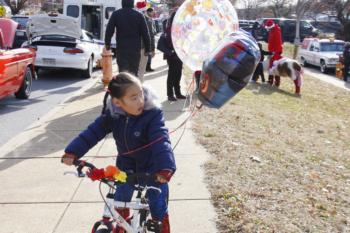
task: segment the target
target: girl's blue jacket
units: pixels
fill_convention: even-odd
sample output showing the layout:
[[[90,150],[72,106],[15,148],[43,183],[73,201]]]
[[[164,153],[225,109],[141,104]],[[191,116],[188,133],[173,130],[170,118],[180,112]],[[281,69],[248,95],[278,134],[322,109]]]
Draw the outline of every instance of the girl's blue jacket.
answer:
[[[74,139],[66,148],[64,152],[74,154],[79,158],[83,157],[86,153],[108,134],[112,132],[116,145],[118,153],[117,160],[117,167],[122,170],[128,172],[147,172],[153,174],[162,170],[168,170],[175,173],[176,168],[174,156],[171,146],[167,128],[165,129],[164,116],[156,97],[153,93],[150,88],[143,87],[145,99],[145,108],[142,114],[138,116],[132,116],[128,115],[121,109],[115,106],[111,103],[111,99],[107,99],[107,105],[105,113],[100,116]],[[140,150],[137,149],[150,144],[152,144]]]

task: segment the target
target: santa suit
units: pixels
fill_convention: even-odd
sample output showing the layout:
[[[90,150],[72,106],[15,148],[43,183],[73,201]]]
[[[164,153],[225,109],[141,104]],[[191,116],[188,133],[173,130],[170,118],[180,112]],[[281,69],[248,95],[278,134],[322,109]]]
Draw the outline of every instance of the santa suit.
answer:
[[[271,20],[266,21],[266,27],[269,31],[268,40],[268,51],[272,53],[273,53],[273,55],[270,60],[269,66],[269,70],[273,67],[273,62],[278,60],[282,58],[281,54],[283,50],[282,45],[283,44],[282,40],[281,31],[280,27]],[[269,83],[271,86],[275,80],[275,85],[278,86],[280,85],[280,76],[275,76],[271,73],[269,71]]]

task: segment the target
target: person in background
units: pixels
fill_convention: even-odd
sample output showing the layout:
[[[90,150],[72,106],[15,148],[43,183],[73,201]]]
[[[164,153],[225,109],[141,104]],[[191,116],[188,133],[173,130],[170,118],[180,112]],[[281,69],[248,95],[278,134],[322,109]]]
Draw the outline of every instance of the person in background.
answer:
[[[155,23],[153,19],[155,17],[155,13],[153,8],[148,8],[145,16],[151,39],[151,48],[153,44],[153,52],[152,50],[153,54],[155,50],[155,44],[154,40],[155,36],[157,33]],[[146,69],[147,72],[152,72],[155,70],[151,68],[152,56],[149,55],[148,58]]]
[[[150,37],[145,19],[145,17],[139,12],[133,9],[134,7],[134,0],[122,0],[122,8],[114,11],[110,18],[106,28],[105,41],[105,49],[110,51],[111,39],[116,30],[117,53],[117,61],[119,72],[127,71],[137,76],[140,62],[141,48],[141,39],[143,43],[145,48],[145,52],[146,56],[151,55],[151,46]]]
[[[171,54],[167,55],[165,55],[169,68],[168,67],[167,86],[167,92],[168,100],[172,102],[177,100],[178,99],[186,99],[186,96],[182,95],[181,92],[180,82],[181,80],[183,63],[177,55],[172,42],[171,33],[172,23],[176,13],[176,10],[174,10],[170,17],[167,21],[165,28],[165,33],[166,43],[167,47],[171,50]],[[175,91],[175,95],[174,97],[174,93]]]
[[[253,75],[252,81],[253,80],[255,82],[259,79],[259,75],[260,76],[263,83],[265,82],[264,72],[263,63],[266,54],[267,55],[272,55],[272,53],[263,50],[262,45],[263,44],[259,43],[258,44],[260,50],[261,58],[259,63]]]
[[[147,68],[148,62],[150,57],[154,57],[155,53],[155,39],[154,34],[155,36],[155,30],[152,23],[153,23],[147,15],[146,11],[147,10],[147,5],[145,1],[141,1],[136,3],[136,9],[143,14],[145,13],[145,17],[148,30],[150,36],[151,48],[151,53],[149,54],[145,53],[145,47],[143,43],[141,45],[140,64],[139,62],[138,78],[143,82],[144,80],[144,75],[147,70]]]
[[[350,42],[346,42],[344,46],[343,57],[344,64],[343,75],[343,79],[346,83],[348,79],[348,75],[350,66]]]
[[[268,32],[268,51],[273,54],[271,58],[270,59],[269,68],[270,70],[273,66],[274,61],[276,61],[282,58],[283,46],[281,30],[278,24],[275,23],[272,19],[268,19],[265,23],[265,27]],[[269,73],[268,82],[270,85],[274,85],[273,84],[277,87],[281,86],[280,85],[280,76],[276,76]]]

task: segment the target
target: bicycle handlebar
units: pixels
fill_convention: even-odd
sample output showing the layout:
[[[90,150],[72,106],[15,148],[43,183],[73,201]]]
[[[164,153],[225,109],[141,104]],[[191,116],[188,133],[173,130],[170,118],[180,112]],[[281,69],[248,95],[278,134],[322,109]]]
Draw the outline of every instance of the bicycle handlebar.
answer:
[[[156,179],[156,176],[148,173],[128,173],[127,176],[126,183],[130,184],[131,185],[138,185],[141,183],[145,184]],[[90,169],[94,169],[97,167],[94,165],[84,160],[75,160],[73,163],[73,165],[77,167],[77,173],[78,177],[85,177],[85,175],[83,171],[81,170],[86,167]],[[104,182],[108,181],[105,179],[100,180],[103,182]]]

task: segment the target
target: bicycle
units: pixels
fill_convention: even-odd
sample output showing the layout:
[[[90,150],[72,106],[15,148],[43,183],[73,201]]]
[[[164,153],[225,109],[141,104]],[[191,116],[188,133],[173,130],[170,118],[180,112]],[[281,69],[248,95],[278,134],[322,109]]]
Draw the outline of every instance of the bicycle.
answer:
[[[91,233],[144,233],[151,232],[160,233],[161,229],[161,222],[154,221],[150,217],[150,210],[146,194],[148,190],[155,190],[161,193],[160,189],[154,186],[142,185],[140,184],[147,184],[148,181],[154,180],[155,176],[147,173],[136,173],[127,175],[126,183],[134,186],[137,193],[135,201],[128,202],[114,201],[114,193],[116,189],[115,186],[121,182],[106,178],[100,179],[100,183],[99,187],[101,195],[105,203],[102,220],[96,222],[93,227]],[[84,168],[95,169],[94,165],[83,160],[76,160],[74,163],[77,171],[75,175],[81,178],[87,176],[83,171]],[[126,208],[132,210],[133,214],[130,218],[124,219],[114,208]],[[101,189],[101,184],[103,183],[109,186],[109,191],[104,199]],[[70,172],[65,172],[65,174],[72,173]],[[115,223],[116,227],[112,224]]]

